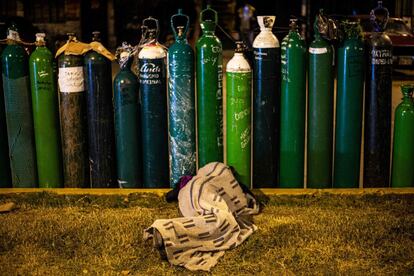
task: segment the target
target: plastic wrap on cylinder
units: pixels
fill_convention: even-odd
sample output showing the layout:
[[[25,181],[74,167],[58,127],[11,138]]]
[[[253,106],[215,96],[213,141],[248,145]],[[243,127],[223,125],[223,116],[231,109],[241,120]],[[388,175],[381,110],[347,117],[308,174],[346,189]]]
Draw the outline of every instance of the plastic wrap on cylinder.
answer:
[[[194,68],[194,53],[186,38],[189,22],[189,18],[179,10],[177,14],[172,16],[171,21],[171,26],[175,36],[175,43],[168,49],[169,79],[168,83],[169,99],[169,118],[170,166],[170,186],[172,187],[179,182],[180,177],[184,175],[195,175],[196,170],[195,107],[195,91]],[[175,27],[175,24],[180,18],[185,20],[186,26],[181,26]]]

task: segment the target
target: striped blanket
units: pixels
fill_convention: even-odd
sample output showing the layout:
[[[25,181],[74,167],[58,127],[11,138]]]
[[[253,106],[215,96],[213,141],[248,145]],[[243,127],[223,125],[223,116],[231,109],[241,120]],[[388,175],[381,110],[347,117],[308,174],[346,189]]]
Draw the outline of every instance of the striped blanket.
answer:
[[[218,259],[229,249],[235,248],[251,235],[257,228],[253,223],[253,215],[258,214],[259,210],[255,200],[251,195],[243,193],[242,189],[232,174],[231,169],[222,163],[215,162],[206,165],[198,171],[197,175],[181,189],[178,196],[179,208],[183,216],[182,218],[156,220],[149,228],[144,231],[144,240],[153,238],[154,229],[158,230],[161,235],[168,260],[171,264],[183,266],[190,270],[203,270],[208,271],[216,264]]]

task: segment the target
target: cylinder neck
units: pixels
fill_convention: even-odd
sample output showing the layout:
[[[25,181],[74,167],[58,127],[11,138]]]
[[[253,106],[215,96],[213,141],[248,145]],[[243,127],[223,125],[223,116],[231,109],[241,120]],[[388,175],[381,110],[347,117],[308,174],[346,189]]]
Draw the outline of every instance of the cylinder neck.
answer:
[[[203,32],[203,34],[210,34],[210,35],[214,34],[216,26],[215,22],[211,21],[204,21],[200,23],[201,28]]]
[[[45,38],[45,34],[43,33],[37,33],[36,36],[36,40],[35,45],[38,47],[44,47],[46,45]]]
[[[414,84],[406,84],[401,86],[401,91],[403,95],[403,101],[411,101],[413,100]]]

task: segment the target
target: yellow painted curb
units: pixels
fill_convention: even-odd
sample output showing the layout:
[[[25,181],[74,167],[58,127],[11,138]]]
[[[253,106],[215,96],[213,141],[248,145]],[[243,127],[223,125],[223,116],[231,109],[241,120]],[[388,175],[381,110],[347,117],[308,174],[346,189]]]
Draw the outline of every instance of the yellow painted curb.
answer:
[[[261,189],[253,189],[253,193],[257,195],[302,195],[321,194],[325,193],[332,194],[353,195],[368,194],[414,194],[414,188],[368,188],[338,189],[288,189],[266,188]],[[139,194],[143,194],[147,193],[162,196],[171,189],[120,189],[116,188],[112,189],[92,189],[70,188],[53,188],[49,189],[43,188],[0,188],[0,194],[29,193],[49,192],[62,195],[81,195],[85,194],[94,195],[127,195],[136,193]]]

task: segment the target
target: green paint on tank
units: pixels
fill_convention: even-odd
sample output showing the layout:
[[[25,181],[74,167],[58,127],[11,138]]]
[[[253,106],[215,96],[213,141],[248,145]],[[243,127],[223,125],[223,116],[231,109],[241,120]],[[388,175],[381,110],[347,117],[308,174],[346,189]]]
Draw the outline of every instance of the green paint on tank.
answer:
[[[32,102],[34,126],[35,132],[36,152],[39,183],[39,188],[57,188],[62,186],[63,182],[61,162],[60,141],[58,115],[58,100],[54,74],[53,69],[53,58],[52,54],[46,47],[43,38],[44,34],[37,34],[37,47],[31,55],[29,59],[29,65],[32,96]]]
[[[251,185],[251,104],[251,72],[244,73],[228,72],[226,74],[226,115],[227,120],[226,139],[227,139],[226,144],[227,164],[235,169],[235,176],[238,181],[248,187]]]
[[[18,188],[28,188],[37,186],[37,175],[35,145],[33,123],[33,116],[31,104],[30,87],[28,73],[28,57],[24,48],[18,44],[18,34],[16,35],[16,30],[9,29],[9,36],[16,36],[13,40],[8,40],[8,46],[3,50],[1,58],[3,73],[2,71],[4,96],[9,148],[9,153],[11,170],[13,187]]]
[[[413,99],[414,85],[403,85],[401,89],[403,96],[402,102],[397,107],[395,111],[394,128],[393,156],[392,165],[392,170],[391,187],[414,187],[414,172],[413,168],[414,160],[414,101]]]
[[[281,93],[280,156],[280,188],[302,188],[304,183],[304,154],[305,132],[306,91],[306,46],[305,42],[297,31],[296,22],[292,20],[290,33],[283,39],[281,46],[281,70],[282,74]]]
[[[362,111],[364,84],[364,45],[358,33],[359,26],[357,23],[350,25],[349,33],[346,39],[340,46],[338,50],[338,66],[337,89],[336,112],[335,148],[334,159],[334,172],[333,187],[338,188],[359,188],[360,164],[361,136],[362,128]]]
[[[226,118],[227,122],[226,126],[226,148],[227,164],[233,167],[236,179],[247,187],[251,187],[251,109],[252,87],[252,75],[251,68],[248,61],[244,56],[244,47],[243,42],[236,42],[237,47],[233,58],[227,63],[226,70]]]
[[[333,52],[332,47],[328,42],[321,38],[316,29],[314,41],[310,44],[309,53],[308,111],[308,129],[307,152],[307,188],[330,188],[332,185],[332,155],[333,151],[332,147],[333,141],[333,73]]]
[[[222,45],[219,39],[214,33],[217,23],[217,12],[208,7],[207,9],[202,11],[200,15],[201,27],[203,34],[197,42],[196,47],[197,92],[198,151],[198,167],[200,168],[211,162],[218,161],[223,162],[223,121],[222,98]],[[215,20],[204,20],[204,16],[208,13],[212,13]]]

